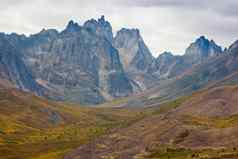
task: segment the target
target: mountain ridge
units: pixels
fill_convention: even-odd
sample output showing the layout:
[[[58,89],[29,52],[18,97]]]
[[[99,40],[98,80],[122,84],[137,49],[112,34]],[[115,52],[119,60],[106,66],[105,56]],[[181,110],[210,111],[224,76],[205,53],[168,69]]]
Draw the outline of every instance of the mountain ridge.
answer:
[[[184,55],[174,55],[170,52],[164,52],[155,58],[146,45],[138,29],[131,29],[123,28],[118,31],[117,35],[113,36],[111,24],[103,16],[97,20],[93,19],[87,21],[81,25],[73,21],[69,21],[64,30],[60,31],[53,29],[42,29],[39,33],[28,36],[15,34],[0,34],[0,156],[9,159],[17,158],[22,159],[76,159],[80,158],[87,159],[97,158],[139,159],[153,159],[157,158],[168,159],[236,159],[238,155],[237,143],[238,137],[238,40],[224,50],[214,40],[210,40],[204,36],[200,36],[188,45]]]
[[[227,51],[223,51],[221,47],[216,44],[214,40],[208,40],[205,36],[201,36],[188,46],[184,55],[177,56],[167,52],[155,58],[145,43],[138,29],[131,29],[123,28],[113,35],[111,23],[106,20],[102,15],[98,20],[91,19],[80,25],[76,22],[70,20],[62,32],[55,29],[43,29],[38,33],[27,36],[14,33],[3,35],[17,48],[22,60],[28,69],[36,84],[44,88],[46,97],[56,100],[64,100],[74,102],[78,102],[86,104],[98,104],[118,98],[124,97],[150,89],[158,84],[163,85],[167,79],[172,80],[184,75],[198,65],[217,57],[227,53]],[[30,90],[34,92],[38,90]],[[230,47],[237,47],[235,45]]]

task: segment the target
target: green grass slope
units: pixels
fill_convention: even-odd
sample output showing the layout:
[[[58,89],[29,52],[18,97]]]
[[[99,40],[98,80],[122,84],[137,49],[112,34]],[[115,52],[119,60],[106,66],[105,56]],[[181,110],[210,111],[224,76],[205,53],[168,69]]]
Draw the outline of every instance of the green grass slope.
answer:
[[[224,86],[211,89],[207,89],[194,93],[190,96],[179,98],[164,104],[147,108],[143,108],[145,112],[150,110],[150,114],[140,120],[138,120],[124,128],[116,129],[110,133],[98,138],[92,142],[79,147],[70,153],[68,153],[65,159],[77,159],[77,157],[88,159],[94,158],[99,159],[103,158],[108,159],[234,159],[238,158],[238,117],[238,86]]]
[[[125,127],[136,121],[143,117],[146,114],[140,110],[133,110],[133,114],[130,109],[116,108],[87,108],[72,104],[58,103],[53,102],[40,98],[28,93],[21,92],[15,89],[0,89],[0,159],[62,159],[66,153],[79,146],[88,142],[97,137],[110,132],[111,129],[121,127]]]

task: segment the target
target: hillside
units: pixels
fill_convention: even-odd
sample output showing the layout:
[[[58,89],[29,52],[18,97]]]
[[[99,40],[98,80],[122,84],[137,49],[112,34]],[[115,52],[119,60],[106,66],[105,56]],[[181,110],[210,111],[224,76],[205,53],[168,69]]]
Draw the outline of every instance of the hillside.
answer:
[[[226,86],[212,89],[203,90],[203,91],[195,93],[191,96],[181,98],[175,101],[160,106],[146,109],[153,109],[153,115],[147,117],[137,122],[126,128],[116,130],[112,133],[98,139],[93,143],[79,147],[79,148],[66,156],[65,159],[74,159],[80,156],[81,158],[88,159],[92,158],[92,153],[95,158],[100,158],[103,156],[106,158],[115,158],[126,159],[137,158],[141,159],[148,158],[160,158],[185,159],[183,158],[210,159],[214,158],[221,159],[234,159],[238,157],[237,145],[236,145],[238,137],[237,135],[238,127],[237,113],[238,109],[237,105],[238,103],[238,86]],[[91,144],[98,145],[92,149]]]
[[[136,120],[138,120],[144,116],[146,112],[141,112],[141,110],[134,110],[132,114],[129,109],[109,108],[90,108],[80,107],[76,105],[64,103],[57,103],[40,98],[28,93],[21,92],[15,89],[6,89],[2,88],[0,91],[0,145],[0,158],[7,159],[58,159],[63,158],[64,154],[77,147],[88,142],[92,139],[109,132],[113,127],[124,127]]]
[[[210,158],[218,157],[220,159],[231,159],[236,158],[238,154],[236,142],[238,127],[237,128],[238,120],[237,116],[238,112],[238,87],[235,85],[231,85],[204,89],[189,96],[178,98],[177,100],[151,107],[151,102],[154,103],[155,99],[146,99],[147,107],[141,108],[117,107],[130,99],[123,99],[114,101],[101,106],[97,108],[80,107],[74,104],[66,103],[58,103],[46,100],[35,96],[31,94],[22,92],[15,89],[3,88],[0,91],[0,100],[1,104],[0,113],[0,125],[1,129],[0,138],[0,155],[7,159],[17,158],[18,159],[58,159],[62,158],[69,159],[74,159],[78,157],[86,159],[96,158],[113,158],[129,159],[135,156],[142,159],[147,158],[165,158],[169,156],[174,159],[191,158],[195,158],[200,159],[205,157]]]

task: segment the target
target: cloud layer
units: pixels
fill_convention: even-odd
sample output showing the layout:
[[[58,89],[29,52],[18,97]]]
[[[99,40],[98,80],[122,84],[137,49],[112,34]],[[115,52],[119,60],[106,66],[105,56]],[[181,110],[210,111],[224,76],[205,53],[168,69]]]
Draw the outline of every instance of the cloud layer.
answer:
[[[238,24],[238,1],[232,0],[214,0],[210,1],[204,0],[137,0],[130,1],[126,0],[48,0],[0,0],[1,4],[0,9],[0,32],[13,32],[29,34],[38,32],[43,28],[54,28],[62,30],[70,19],[77,21],[81,24],[88,19],[97,18],[103,15],[110,21],[115,32],[123,27],[135,28],[139,28],[147,44],[155,56],[166,50],[171,51],[178,54],[182,54],[187,46],[199,36],[204,35],[211,39],[213,39],[219,44],[225,47],[229,46],[234,41],[238,39],[238,32],[237,28]]]

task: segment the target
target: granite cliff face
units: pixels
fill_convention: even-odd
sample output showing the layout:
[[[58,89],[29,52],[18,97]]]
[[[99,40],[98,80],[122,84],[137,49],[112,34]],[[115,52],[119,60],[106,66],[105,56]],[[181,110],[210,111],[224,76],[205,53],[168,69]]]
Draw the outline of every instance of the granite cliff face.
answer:
[[[184,58],[186,58],[187,62],[192,64],[197,63],[198,63],[202,62],[208,58],[218,56],[223,52],[221,47],[216,44],[213,40],[210,40],[210,41],[203,36],[202,36],[199,38],[187,48],[185,53]]]
[[[111,27],[109,22],[105,21],[104,17],[102,17],[98,20],[89,20],[82,26],[80,26],[71,20],[64,31],[60,32],[52,29],[48,30],[43,30],[39,33],[28,37],[16,35],[10,35],[6,38],[16,46],[23,58],[23,60],[32,73],[32,75],[38,83],[54,93],[49,93],[49,96],[54,99],[68,100],[85,104],[97,104],[113,98],[128,96],[132,93],[132,87],[123,69],[118,52],[112,45],[113,36]]]
[[[179,57],[178,56],[174,56],[171,52],[165,52],[161,54],[154,60],[149,69],[148,72],[154,75],[154,76],[158,76],[159,78],[163,78],[163,77],[167,78],[171,73],[172,68],[173,69],[177,62]]]
[[[138,29],[126,29],[124,28],[117,32],[113,43],[115,48],[118,49],[120,57],[124,67],[128,72],[133,71],[140,71],[144,72],[146,71],[153,60],[153,57],[151,53],[145,44],[142,38]]]
[[[180,82],[183,81],[183,84],[187,86],[189,88],[196,90],[202,88],[208,84],[210,84],[227,78],[229,79],[228,75],[229,76],[235,73],[236,74],[238,70],[238,56],[237,41],[230,46],[228,50],[222,53],[219,53],[219,56],[215,55],[210,58],[202,63],[200,63],[194,66],[186,73],[182,76]]]
[[[223,54],[222,48],[216,44],[213,40],[209,40],[203,36],[201,36],[201,37],[197,39],[191,44],[189,46],[186,50],[184,55],[180,56],[174,56],[172,53],[168,52],[162,53],[152,64],[149,69],[149,73],[152,74],[160,79],[172,78],[183,75],[187,71],[191,69],[194,66],[202,63],[217,57]]]
[[[28,68],[26,67],[24,63],[20,57],[20,54],[14,45],[10,42],[6,36],[6,35],[1,33],[0,36],[0,80],[6,80],[10,81],[13,85],[20,89],[33,92],[38,95],[43,95],[44,91],[43,87],[42,87],[36,82]]]
[[[23,35],[14,34],[6,35],[6,38],[17,48],[22,60],[30,71],[32,76],[38,84],[47,89],[50,98],[90,104],[96,104],[119,97],[128,96],[134,92],[144,90],[148,88],[148,83],[151,84],[154,78],[146,73],[154,59],[151,53],[145,44],[138,29],[126,29],[124,28],[117,32],[117,36],[113,37],[112,28],[109,22],[103,16],[97,20],[93,19],[87,21],[81,26],[77,23],[71,20],[63,31],[60,32],[54,29],[44,29],[40,32],[27,37]]]
[[[126,29],[124,28],[117,32],[113,42],[113,46],[118,50],[122,63],[127,75],[129,78],[133,87],[133,89],[135,92],[144,90],[148,88],[150,84],[150,83],[154,83],[155,79],[150,75],[146,73],[154,59],[150,51],[144,42],[143,38],[142,38],[138,29]]]
[[[151,54],[149,50],[145,44],[138,30],[136,29],[121,29],[117,34],[113,41],[114,47],[118,49],[120,57],[127,74],[129,78],[132,82],[133,88],[136,90],[142,91],[152,87],[156,83],[161,82],[161,80],[166,79],[175,78],[182,75],[192,67],[195,65],[202,63],[211,58],[216,57],[222,54],[223,52],[220,46],[217,45],[213,40],[209,40],[203,36],[200,37],[193,42],[186,50],[184,56],[175,56],[169,52],[162,53],[159,57],[155,59]]]
[[[232,54],[237,54],[238,52],[238,40],[236,41],[228,48],[227,53]]]
[[[208,40],[206,37],[202,36],[193,42],[186,50],[184,55],[180,56],[176,56],[169,52],[164,52],[159,57],[154,58],[145,43],[138,29],[128,29],[124,28],[118,31],[114,38],[110,24],[103,16],[97,20],[93,19],[86,21],[82,26],[71,20],[63,31],[58,31],[54,29],[44,29],[39,33],[28,36],[15,34],[15,33],[8,35],[2,33],[0,37],[1,65],[1,78],[11,81],[16,87],[42,95],[52,99],[83,103],[84,104],[97,104],[120,97],[128,96],[136,92],[147,90],[157,85],[163,85],[167,83],[168,79],[173,80],[188,77],[189,72],[194,77],[199,77],[201,84],[195,88],[202,87],[206,81],[220,79],[236,69],[236,62],[234,58],[236,54],[238,46],[236,42],[225,51],[212,40]],[[221,64],[215,68],[216,61],[208,66],[206,64],[217,59],[222,59],[228,61],[226,66]],[[181,86],[194,84],[186,80],[180,83]],[[217,72],[217,75],[213,75],[211,71]]]
[[[109,22],[103,16],[97,20],[93,19],[87,21],[81,26],[77,23],[71,20],[63,31],[60,32],[54,29],[44,29],[40,32],[29,36],[15,34],[5,35],[6,38],[16,49],[21,61],[29,71],[28,75],[32,76],[32,81],[47,90],[47,97],[58,100],[65,100],[87,104],[96,104],[119,97],[128,96],[134,92],[147,89],[147,83],[153,83],[154,78],[146,73],[154,59],[151,53],[145,44],[140,34],[138,29],[121,29],[113,38],[112,28]],[[38,91],[33,89],[34,93]]]
[[[206,87],[212,87],[224,85],[236,85],[238,82],[238,42],[236,41],[226,50],[221,53],[215,54],[208,56],[201,61],[197,60],[197,63],[192,63],[185,55],[180,57],[183,61],[181,66],[187,65],[181,73],[175,76],[167,77],[167,80],[163,80],[158,82],[154,89],[149,93],[147,93],[152,95],[150,96],[156,97],[162,101],[165,100],[170,100],[175,98],[179,96],[189,95],[193,92]],[[197,52],[198,55],[201,52]],[[174,70],[176,69],[171,69]]]
[[[111,43],[113,40],[113,36],[111,24],[107,21],[106,21],[104,16],[102,16],[98,21],[94,19],[89,20],[84,23],[83,27],[99,36],[100,37],[102,37],[109,41]]]

